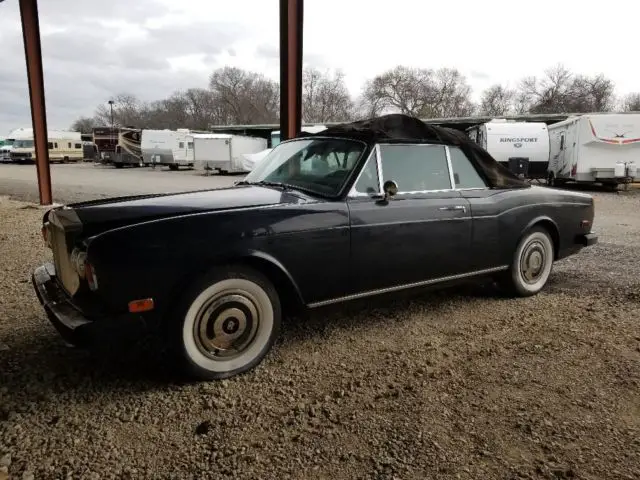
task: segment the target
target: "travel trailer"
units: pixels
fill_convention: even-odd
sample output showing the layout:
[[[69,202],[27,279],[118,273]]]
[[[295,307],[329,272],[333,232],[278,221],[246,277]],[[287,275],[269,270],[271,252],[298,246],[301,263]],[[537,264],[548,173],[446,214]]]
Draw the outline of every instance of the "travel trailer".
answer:
[[[115,157],[115,153],[118,142],[118,128],[102,127],[95,127],[93,130],[93,141],[96,145],[98,149],[98,160],[103,163],[108,163],[113,161]]]
[[[524,122],[508,121],[500,119],[493,120],[467,129],[467,135],[484,149],[501,164],[508,168],[513,172],[526,178],[546,179],[549,159],[549,135],[546,123],[542,122]]]
[[[208,133],[208,132],[189,130],[191,129],[177,129],[176,131],[165,129],[163,130],[143,130],[141,146],[142,151],[143,163],[145,166],[152,165],[152,166],[161,165],[169,166],[170,170],[178,170],[180,166],[192,167],[194,162],[193,147],[193,142],[186,140],[187,134],[202,133]]]
[[[548,174],[548,183],[557,187],[566,182],[599,183],[615,188],[621,183],[639,181],[638,167],[640,162],[640,113],[620,114],[608,114],[604,113],[574,116],[549,126],[550,144],[550,156]]]
[[[49,162],[66,162],[71,161],[75,162],[83,160],[83,150],[80,132],[49,130],[47,134]],[[29,134],[25,131],[20,137],[16,138],[13,143],[10,155],[12,162],[31,162],[36,160],[35,141],[34,143],[33,131]]]
[[[187,145],[191,141],[193,145],[194,160],[193,163],[194,169],[207,171],[216,170],[221,173],[233,173],[246,172],[243,165],[244,158],[244,154],[249,154],[261,152],[267,148],[267,140],[259,137],[245,136],[226,134],[211,134],[190,134],[186,136]]]
[[[142,166],[141,135],[142,130],[134,127],[123,127],[119,129],[118,136],[118,143],[115,152],[115,156],[113,162],[116,168],[121,168],[125,165]]]

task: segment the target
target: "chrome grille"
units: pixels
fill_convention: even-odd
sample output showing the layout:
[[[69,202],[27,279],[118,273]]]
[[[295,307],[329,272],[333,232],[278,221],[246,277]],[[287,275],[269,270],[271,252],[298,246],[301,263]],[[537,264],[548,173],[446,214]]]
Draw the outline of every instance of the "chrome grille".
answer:
[[[75,294],[79,287],[80,280],[78,275],[70,261],[70,253],[68,250],[64,230],[53,223],[49,223],[48,232],[51,242],[51,246],[53,253],[54,263],[56,270],[56,275],[63,288],[71,295]]]

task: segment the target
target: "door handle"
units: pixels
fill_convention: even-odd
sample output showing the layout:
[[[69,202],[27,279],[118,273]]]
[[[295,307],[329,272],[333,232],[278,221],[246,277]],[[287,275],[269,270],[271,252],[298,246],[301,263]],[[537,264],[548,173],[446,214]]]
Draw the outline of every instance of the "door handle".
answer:
[[[455,206],[450,206],[440,207],[439,210],[446,211],[459,211],[466,212],[466,207],[462,205],[457,205]]]

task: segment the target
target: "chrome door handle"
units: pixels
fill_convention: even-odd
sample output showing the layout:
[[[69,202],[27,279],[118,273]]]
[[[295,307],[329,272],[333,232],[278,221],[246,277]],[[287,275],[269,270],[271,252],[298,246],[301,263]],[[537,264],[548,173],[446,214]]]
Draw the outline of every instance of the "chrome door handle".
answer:
[[[450,206],[440,207],[439,210],[446,211],[457,211],[459,210],[463,212],[466,212],[466,207],[462,205],[457,205],[455,206]]]

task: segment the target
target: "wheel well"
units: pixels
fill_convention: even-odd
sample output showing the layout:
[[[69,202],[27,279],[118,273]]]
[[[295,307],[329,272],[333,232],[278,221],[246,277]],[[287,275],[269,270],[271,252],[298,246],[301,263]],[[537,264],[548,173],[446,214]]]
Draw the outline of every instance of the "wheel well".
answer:
[[[558,230],[555,224],[549,220],[543,219],[530,226],[530,228],[541,227],[545,229],[550,235],[553,243],[554,255],[554,260],[556,260],[558,256],[559,250],[559,242],[560,244],[559,234]]]
[[[304,305],[303,301],[297,289],[288,276],[278,267],[269,261],[258,257],[244,257],[232,262],[235,264],[244,265],[255,269],[265,275],[273,284],[280,297],[283,313],[289,313],[301,309]]]

